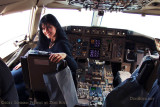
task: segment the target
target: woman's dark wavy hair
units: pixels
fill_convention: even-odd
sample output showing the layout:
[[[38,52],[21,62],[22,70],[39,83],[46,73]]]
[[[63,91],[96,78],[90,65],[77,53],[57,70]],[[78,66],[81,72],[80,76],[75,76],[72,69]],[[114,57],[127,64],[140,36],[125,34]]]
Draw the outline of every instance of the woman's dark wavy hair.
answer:
[[[42,29],[42,24],[47,25],[45,24],[50,24],[54,26],[56,29],[56,35],[57,35],[55,43],[60,40],[61,40],[65,41],[68,45],[69,46],[70,46],[68,40],[66,33],[64,31],[56,18],[56,17],[51,14],[46,14],[48,15],[44,15],[41,19],[39,25],[39,30],[40,28],[39,35],[39,40],[37,46],[38,50],[45,50],[49,48],[50,39],[49,39],[43,34]]]

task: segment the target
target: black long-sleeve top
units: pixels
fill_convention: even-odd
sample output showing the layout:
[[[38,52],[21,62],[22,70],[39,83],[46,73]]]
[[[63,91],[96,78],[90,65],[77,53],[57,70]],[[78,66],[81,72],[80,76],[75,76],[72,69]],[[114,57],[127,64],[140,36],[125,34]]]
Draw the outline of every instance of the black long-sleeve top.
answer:
[[[54,44],[55,45],[50,48],[44,50],[43,48],[43,51],[54,53],[59,53],[63,52],[67,54],[66,58],[64,59],[67,61],[68,65],[73,73],[74,72],[75,72],[78,67],[76,62],[72,56],[71,51],[70,53],[70,49],[67,43],[63,40],[60,40],[58,41]],[[41,50],[41,48],[37,46],[34,50]]]

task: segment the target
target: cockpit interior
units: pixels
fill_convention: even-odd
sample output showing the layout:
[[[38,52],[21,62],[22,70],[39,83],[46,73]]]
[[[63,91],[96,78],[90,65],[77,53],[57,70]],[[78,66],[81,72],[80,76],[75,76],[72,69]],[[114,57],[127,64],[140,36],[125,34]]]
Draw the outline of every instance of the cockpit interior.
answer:
[[[156,51],[156,46],[154,42],[154,39],[146,38],[145,36],[136,34],[133,32],[128,30],[122,29],[107,28],[79,26],[68,26],[64,28],[72,45],[72,54],[76,60],[79,66],[77,73],[78,87],[77,92],[78,96],[82,101],[88,99],[88,103],[92,105],[97,104],[103,104],[104,100],[102,96],[108,95],[109,91],[110,92],[118,85],[129,77],[131,76],[131,75],[140,64],[144,56],[154,54]]]
[[[153,107],[151,105],[160,106],[160,103],[156,103],[159,99],[158,93],[159,87],[159,74],[160,70],[159,66],[160,42],[160,38],[155,37],[155,38],[129,29],[100,26],[105,13],[120,12],[132,14],[140,14],[144,17],[147,15],[154,15],[159,16],[160,2],[159,0],[59,0],[13,0],[13,2],[7,0],[5,1],[0,1],[0,18],[7,15],[28,10],[31,10],[29,29],[28,33],[24,35],[22,40],[16,40],[11,44],[17,46],[15,50],[4,56],[1,54],[0,59],[2,56],[2,61],[6,64],[11,72],[15,66],[20,63],[22,64],[23,76],[24,82],[30,96],[26,102],[16,102],[16,105],[8,101],[1,99],[1,88],[0,91],[0,105],[11,105],[11,107],[49,107],[60,106],[58,101],[60,97],[53,97],[62,94],[63,96],[61,104],[65,107],[119,107]],[[78,66],[75,76],[76,78],[76,86],[72,86],[74,78],[70,80],[62,77],[57,71],[62,71],[68,67],[66,61],[64,60],[57,64],[49,62],[49,52],[33,51],[39,40],[40,29],[38,27],[41,16],[45,15],[46,8],[53,9],[65,9],[63,10],[72,9],[81,11],[82,8],[93,12],[92,22],[90,26],[84,25],[68,25],[62,26],[64,31],[66,34],[71,47],[71,53]],[[4,44],[8,42],[1,43],[0,40],[0,54],[6,49]],[[56,71],[56,75],[54,79],[48,76],[53,72],[51,71]],[[66,85],[61,84],[67,81],[72,81],[68,83],[68,90]],[[40,92],[45,92],[53,88],[48,95]],[[58,89],[62,90],[57,92],[55,95],[54,91]],[[57,81],[61,81],[54,84],[50,81]],[[52,84],[51,86],[46,87],[46,84]],[[67,21],[64,15],[63,20]],[[61,82],[62,78],[66,81]],[[67,73],[64,75],[72,75]],[[25,55],[29,52],[28,56]],[[76,20],[77,22],[82,20]],[[76,102],[73,104],[70,102]]]

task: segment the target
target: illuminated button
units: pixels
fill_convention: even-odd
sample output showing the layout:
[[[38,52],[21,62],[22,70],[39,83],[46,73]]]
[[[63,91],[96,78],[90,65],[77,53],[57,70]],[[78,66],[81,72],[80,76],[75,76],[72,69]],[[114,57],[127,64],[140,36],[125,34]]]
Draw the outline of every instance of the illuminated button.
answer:
[[[83,41],[80,39],[81,38],[77,39],[77,43],[81,43]]]
[[[86,34],[87,32],[89,35],[90,31],[91,30],[86,30]]]
[[[92,39],[91,42],[91,44],[94,44],[94,39]]]
[[[120,35],[120,32],[118,30],[117,35]]]
[[[82,52],[82,53],[85,57],[86,53],[86,52]]]
[[[122,35],[126,35],[124,31],[122,34]]]

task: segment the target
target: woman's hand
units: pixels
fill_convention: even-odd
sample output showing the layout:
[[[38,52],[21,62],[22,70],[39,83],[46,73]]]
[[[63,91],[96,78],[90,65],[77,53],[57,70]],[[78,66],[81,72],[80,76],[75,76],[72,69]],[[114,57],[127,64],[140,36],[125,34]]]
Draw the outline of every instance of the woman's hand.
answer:
[[[66,58],[67,54],[65,53],[54,53],[50,54],[50,58],[49,56],[50,61],[55,63],[59,63],[60,61],[61,60],[65,58]]]
[[[12,69],[17,70],[21,67],[21,63],[20,63]]]

